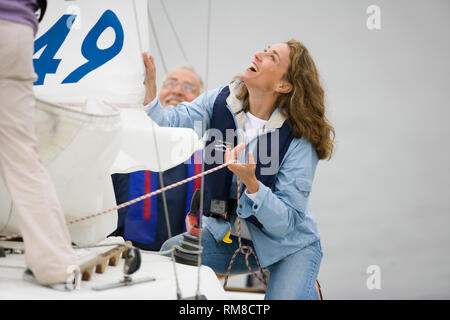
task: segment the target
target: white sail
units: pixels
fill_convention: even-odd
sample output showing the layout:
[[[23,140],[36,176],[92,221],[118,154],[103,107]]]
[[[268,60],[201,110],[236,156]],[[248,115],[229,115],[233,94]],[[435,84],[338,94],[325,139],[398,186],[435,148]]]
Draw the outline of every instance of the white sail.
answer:
[[[145,169],[155,171],[166,170],[188,159],[197,147],[198,136],[193,130],[181,128],[160,128],[144,113],[142,103],[144,95],[144,69],[140,52],[148,47],[147,2],[142,0],[130,1],[70,1],[54,0],[49,2],[45,17],[40,26],[35,42],[34,64],[38,79],[35,84],[36,104],[36,132],[38,139],[40,157],[52,177],[67,221],[82,217],[114,207],[116,204],[110,175],[114,172],[128,172]],[[103,239],[116,228],[118,213],[111,213],[68,226],[73,242],[81,245],[91,244]],[[11,201],[2,181],[0,181],[0,230],[5,234],[20,232]]]

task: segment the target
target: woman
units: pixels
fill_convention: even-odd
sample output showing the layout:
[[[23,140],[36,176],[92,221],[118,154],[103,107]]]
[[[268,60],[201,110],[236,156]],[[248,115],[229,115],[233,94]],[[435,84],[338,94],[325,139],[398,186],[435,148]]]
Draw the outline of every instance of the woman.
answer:
[[[250,66],[240,75],[239,79],[228,86],[209,91],[190,103],[180,103],[177,108],[168,107],[163,109],[157,99],[145,108],[147,114],[161,126],[178,126],[195,128],[195,122],[204,121],[209,130],[204,160],[206,169],[217,166],[219,162],[234,160],[244,157],[248,162],[238,161],[205,177],[203,213],[205,217],[202,235],[202,264],[209,266],[218,274],[225,274],[231,258],[238,245],[237,235],[241,235],[243,244],[253,248],[262,267],[269,270],[270,278],[266,292],[265,299],[318,299],[314,285],[322,257],[319,233],[314,216],[307,204],[318,159],[330,159],[333,149],[334,130],[324,116],[324,94],[315,65],[307,49],[297,40],[273,45],[263,52],[256,53]],[[232,273],[239,274],[248,272],[243,255],[238,254],[233,264]],[[162,252],[182,240],[181,234],[163,244]],[[232,243],[222,241],[230,230]],[[254,259],[250,259],[250,264],[253,269],[257,267]]]

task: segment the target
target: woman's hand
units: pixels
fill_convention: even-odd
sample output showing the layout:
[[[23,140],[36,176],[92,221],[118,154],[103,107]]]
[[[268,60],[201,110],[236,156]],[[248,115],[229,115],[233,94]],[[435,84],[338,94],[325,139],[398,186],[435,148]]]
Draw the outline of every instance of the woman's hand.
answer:
[[[239,179],[244,183],[247,188],[247,192],[250,194],[257,192],[259,188],[259,182],[255,175],[256,164],[252,153],[248,152],[247,163],[239,163],[239,162],[228,165],[228,169],[238,176]],[[227,145],[224,158],[225,162],[228,162],[232,160],[237,160],[238,155],[241,151],[245,150],[246,144],[240,144],[231,150],[231,146]]]
[[[154,62],[154,58],[153,56],[149,56],[145,51],[142,55],[145,67],[145,78],[143,83],[145,86],[145,92],[144,105],[146,105],[152,101],[156,96],[157,89],[156,84],[156,70]]]

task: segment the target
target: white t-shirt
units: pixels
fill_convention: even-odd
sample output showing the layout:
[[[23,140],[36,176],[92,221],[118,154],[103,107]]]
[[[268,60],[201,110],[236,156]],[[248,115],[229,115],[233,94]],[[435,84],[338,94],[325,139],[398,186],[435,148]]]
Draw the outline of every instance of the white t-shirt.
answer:
[[[258,135],[258,130],[266,124],[267,120],[263,120],[254,116],[250,112],[246,112],[246,120],[244,126],[244,142],[247,143],[251,140]],[[241,218],[241,237],[246,239],[251,240],[251,236],[250,234],[245,220]],[[231,228],[231,234],[237,236],[238,236],[238,223],[236,218],[235,222]],[[256,193],[252,194],[248,194],[246,190],[245,192],[250,199],[254,200]]]

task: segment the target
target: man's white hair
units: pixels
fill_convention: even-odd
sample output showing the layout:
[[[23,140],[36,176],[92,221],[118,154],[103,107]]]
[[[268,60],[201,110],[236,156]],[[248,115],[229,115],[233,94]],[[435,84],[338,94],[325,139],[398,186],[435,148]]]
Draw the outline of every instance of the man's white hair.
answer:
[[[182,69],[187,70],[193,73],[197,78],[200,84],[200,94],[203,90],[203,83],[202,79],[195,69],[193,65],[185,63],[186,64],[181,64],[179,65],[170,72],[172,72]]]

